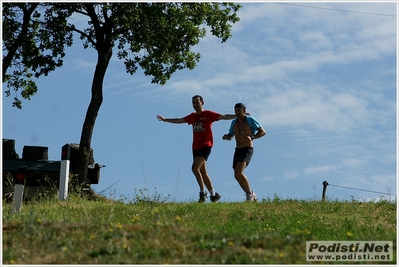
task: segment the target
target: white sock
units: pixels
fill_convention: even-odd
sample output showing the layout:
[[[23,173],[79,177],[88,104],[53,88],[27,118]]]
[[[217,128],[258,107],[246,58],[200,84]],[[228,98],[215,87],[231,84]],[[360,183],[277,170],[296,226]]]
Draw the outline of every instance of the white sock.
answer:
[[[215,190],[211,190],[210,193],[211,196],[215,196]]]

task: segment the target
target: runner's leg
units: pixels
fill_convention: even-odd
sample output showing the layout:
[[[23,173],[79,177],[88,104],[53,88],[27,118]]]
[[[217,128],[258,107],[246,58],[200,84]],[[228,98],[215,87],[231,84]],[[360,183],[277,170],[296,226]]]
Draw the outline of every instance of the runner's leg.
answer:
[[[199,156],[194,158],[194,161],[192,165],[192,171],[196,178],[198,184],[200,188],[200,190],[204,190],[204,180],[201,171],[202,166],[205,164],[205,159],[203,156]]]
[[[212,183],[211,179],[208,174],[206,168],[206,162],[204,158],[204,161],[200,169],[200,171],[203,181],[205,185],[209,191],[210,193],[213,189]]]
[[[245,161],[243,162],[238,162],[234,170],[234,176],[235,178],[238,182],[240,186],[244,191],[246,193],[250,192],[250,186],[247,178],[244,173],[243,173],[246,166],[246,162]]]

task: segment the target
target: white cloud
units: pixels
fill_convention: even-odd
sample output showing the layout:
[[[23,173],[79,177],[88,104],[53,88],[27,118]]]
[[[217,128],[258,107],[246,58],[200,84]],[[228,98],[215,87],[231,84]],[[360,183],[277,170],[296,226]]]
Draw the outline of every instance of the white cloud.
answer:
[[[330,50],[333,48],[333,44],[329,37],[322,32],[318,31],[308,31],[310,32],[306,32],[301,36],[300,36],[299,40],[308,46],[309,50],[315,51],[322,50]]]
[[[358,169],[364,166],[364,162],[362,160],[355,158],[351,158],[347,159],[344,159],[343,161],[343,165],[352,169]]]
[[[314,176],[323,174],[337,171],[338,167],[339,166],[333,165],[325,165],[321,166],[309,167],[304,170],[304,175],[307,176]]]
[[[287,179],[292,180],[290,179],[295,179],[299,177],[299,172],[296,170],[292,170],[284,172],[284,178]]]

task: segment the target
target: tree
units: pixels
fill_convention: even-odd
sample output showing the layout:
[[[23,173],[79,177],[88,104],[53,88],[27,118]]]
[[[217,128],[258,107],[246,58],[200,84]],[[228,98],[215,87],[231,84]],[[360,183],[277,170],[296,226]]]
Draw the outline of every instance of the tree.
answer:
[[[109,62],[113,54],[113,49],[117,49],[117,57],[124,62],[127,73],[133,75],[139,67],[143,69],[145,75],[152,76],[151,82],[164,85],[174,72],[185,68],[194,69],[201,55],[190,50],[193,46],[199,43],[200,39],[206,36],[208,27],[211,34],[221,39],[222,44],[231,37],[231,29],[233,24],[239,21],[237,13],[241,5],[230,3],[179,3],[175,2],[153,3],[110,3],[73,3],[63,4],[54,3],[49,5],[55,10],[65,10],[66,14],[81,15],[87,17],[89,25],[85,28],[78,28],[78,25],[68,25],[63,28],[69,33],[73,31],[79,33],[83,44],[84,48],[94,48],[97,53],[97,62],[94,73],[91,90],[91,99],[82,128],[79,152],[79,181],[82,185],[86,182],[90,145],[96,119],[103,100],[103,83]]]
[[[16,92],[21,91],[21,97],[29,100],[37,91],[37,87],[33,78],[38,78],[43,75],[46,76],[58,67],[62,67],[65,47],[72,45],[72,33],[71,29],[67,24],[67,19],[72,13],[46,3],[5,3],[2,8],[3,20],[2,28],[3,52],[3,83],[6,83],[8,89],[5,92],[7,97],[11,95],[11,90]],[[15,95],[13,105],[21,110],[23,104],[19,98]]]

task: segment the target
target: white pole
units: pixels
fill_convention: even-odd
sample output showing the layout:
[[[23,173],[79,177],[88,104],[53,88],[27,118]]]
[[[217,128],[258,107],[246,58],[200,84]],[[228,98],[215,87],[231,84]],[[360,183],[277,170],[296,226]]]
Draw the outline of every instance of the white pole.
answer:
[[[14,195],[13,202],[12,213],[20,213],[22,205],[24,190],[24,185],[20,184],[15,184],[14,187]]]
[[[68,191],[69,171],[70,167],[70,146],[69,144],[65,144],[62,148],[61,159],[60,177],[59,186],[59,200],[65,200],[67,199]]]
[[[69,171],[70,165],[70,161],[68,160],[62,160],[61,163],[60,175],[59,194],[59,200],[65,200],[67,199],[68,191]]]

